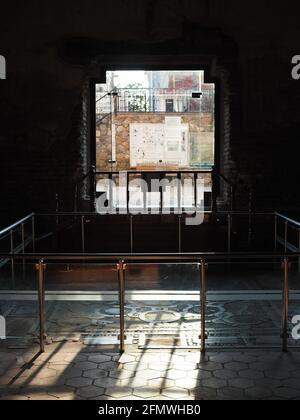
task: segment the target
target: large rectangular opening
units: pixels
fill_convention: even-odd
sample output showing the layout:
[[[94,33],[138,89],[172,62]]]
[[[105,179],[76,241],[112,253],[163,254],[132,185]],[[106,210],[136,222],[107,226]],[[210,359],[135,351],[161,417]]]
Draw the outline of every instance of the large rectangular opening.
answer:
[[[178,71],[120,71],[106,71],[106,84],[96,84],[96,102],[95,106],[96,118],[96,164],[97,170],[210,170],[215,162],[215,83],[206,83],[204,70]]]

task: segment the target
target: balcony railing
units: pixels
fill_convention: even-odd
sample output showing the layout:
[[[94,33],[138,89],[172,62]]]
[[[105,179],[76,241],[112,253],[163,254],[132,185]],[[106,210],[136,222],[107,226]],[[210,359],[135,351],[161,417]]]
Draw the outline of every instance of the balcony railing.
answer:
[[[214,113],[214,90],[206,90],[200,93],[189,90],[155,89],[145,89],[116,89],[109,93],[98,98],[96,104],[96,112],[98,116],[105,115],[113,112],[128,113],[136,112],[145,113],[197,113],[201,112],[206,113]]]

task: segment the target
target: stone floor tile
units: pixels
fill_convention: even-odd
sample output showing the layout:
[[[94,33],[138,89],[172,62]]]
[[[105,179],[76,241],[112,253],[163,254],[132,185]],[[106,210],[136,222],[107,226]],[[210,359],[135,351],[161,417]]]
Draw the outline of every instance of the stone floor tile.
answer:
[[[148,380],[152,379],[156,379],[161,377],[161,373],[153,370],[148,369],[144,369],[146,370],[143,370],[136,372],[136,377],[140,377]],[[170,379],[172,379],[171,377]]]
[[[208,361],[210,362],[203,362],[199,363],[198,367],[203,370],[212,371],[223,369],[222,363],[212,362]]]
[[[210,379],[205,379],[201,381],[202,386],[206,387],[204,388],[208,388],[219,389],[224,387],[227,385],[227,381],[222,379],[214,378],[208,378]]]
[[[102,378],[107,376],[107,372],[103,370],[99,369],[93,369],[89,370],[85,370],[83,373],[83,377],[92,378],[90,379],[95,379]]]
[[[80,387],[77,391],[77,395],[81,396],[81,397],[89,399],[90,398],[92,398],[103,395],[104,393],[104,388],[103,388],[93,385],[85,387]]]
[[[238,372],[226,369],[222,369],[224,370],[218,370],[214,372],[213,371],[213,376],[219,379],[225,379],[223,380],[232,379],[238,377]]]
[[[171,369],[167,371],[162,373],[162,376],[167,379],[175,380],[185,378],[187,377],[187,373],[188,372],[177,369]]]
[[[245,389],[250,388],[254,386],[254,384],[253,380],[251,380],[244,378],[237,378],[235,379],[229,379],[228,382],[229,386],[232,387],[243,389]]]
[[[292,389],[294,388],[284,387],[279,387],[281,388],[276,388],[273,392],[274,396],[279,397],[286,399],[294,399],[298,397],[300,397],[300,390]]]
[[[112,357],[107,355],[101,354],[93,354],[88,356],[88,361],[91,362],[99,364],[99,363],[108,362],[112,360]]]
[[[235,371],[239,371],[248,369],[248,365],[246,363],[236,362],[227,362],[229,363],[225,363],[225,365],[224,365],[226,369]]]
[[[149,398],[157,397],[161,394],[160,389],[157,388],[152,386],[144,386],[146,387],[142,387],[134,388],[133,393],[133,395],[146,399],[147,398]]]
[[[128,370],[114,370],[109,372],[109,376],[113,378],[120,379],[118,380],[123,380],[135,377],[136,373],[136,372]]]
[[[194,369],[196,370],[188,371],[187,373],[187,377],[188,377],[200,380],[203,379],[207,379],[212,377],[213,372],[205,370],[199,369]]]
[[[186,389],[174,387],[175,388],[167,388],[162,390],[161,394],[164,396],[166,396],[172,399],[177,399],[175,400],[182,399],[182,400],[186,399],[184,398],[189,396],[189,391]]]
[[[243,378],[250,379],[263,379],[264,377],[264,376],[263,372],[254,370],[247,369],[249,370],[242,370],[239,372],[239,376]]]
[[[201,381],[193,378],[182,378],[184,379],[179,379],[175,381],[175,386],[179,388],[189,389],[192,390],[201,385]]]
[[[143,362],[130,362],[132,363],[127,363],[123,366],[124,370],[132,371],[135,372],[143,370],[148,369],[148,364]],[[155,365],[155,363],[151,364],[154,365]]]
[[[159,377],[161,378],[152,379],[147,381],[148,385],[151,387],[156,387],[159,389],[171,387],[174,387],[175,385],[175,381],[173,380],[167,379],[163,377]]]
[[[190,395],[194,397],[195,400],[212,400],[216,399],[216,390],[212,388],[207,388],[203,386],[201,386],[196,388],[192,391],[190,391]]]
[[[119,398],[128,396],[132,395],[132,388],[128,387],[120,386],[116,386],[112,387],[106,388],[105,393],[105,395],[110,396],[115,398]]]
[[[87,370],[96,369],[97,367],[97,363],[90,362],[86,361],[87,362],[79,362],[74,365],[75,368],[85,371]],[[101,368],[102,370],[102,367]]]
[[[104,378],[97,379],[93,382],[94,384],[94,385],[105,388],[111,388],[115,386],[121,387],[123,382],[115,378],[109,377],[102,377]]]
[[[79,377],[80,378],[75,378],[67,379],[65,383],[68,386],[74,387],[75,388],[84,387],[92,385],[93,380],[89,378]]]
[[[254,386],[256,387],[249,388],[245,390],[245,396],[250,398],[253,399],[258,399],[256,400],[264,399],[268,398],[272,396],[272,392],[269,388],[265,387],[266,388]]]
[[[122,364],[128,363],[135,362],[136,359],[135,356],[128,354],[124,353],[120,358],[118,362]]]

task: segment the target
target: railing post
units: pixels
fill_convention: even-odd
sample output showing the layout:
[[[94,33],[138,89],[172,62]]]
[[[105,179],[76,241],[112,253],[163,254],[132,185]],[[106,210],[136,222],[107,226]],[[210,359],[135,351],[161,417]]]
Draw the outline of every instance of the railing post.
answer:
[[[15,262],[13,257],[11,257],[11,267],[12,285],[13,290],[15,287]],[[14,253],[14,232],[12,229],[10,232],[10,251],[13,256]]]
[[[289,302],[289,259],[285,257],[284,262],[284,274],[283,295],[283,303],[282,324],[282,351],[287,353],[288,349],[288,336],[289,338],[288,329],[288,324]]]
[[[38,289],[39,311],[39,330],[40,352],[43,353],[45,352],[45,301],[44,280],[44,270],[46,266],[45,265],[41,259],[38,264],[37,263],[36,268],[38,272]]]
[[[128,216],[130,217],[130,245],[131,253],[133,253],[134,248],[134,244],[133,227],[133,215]]]
[[[286,221],[285,224],[285,242],[284,251],[286,254],[287,250],[288,236],[288,221]]]
[[[24,223],[22,223],[21,228],[22,245],[22,253],[24,256],[25,252],[25,227]],[[23,276],[23,280],[25,279],[25,275],[26,267],[25,259],[23,258],[22,262]]]
[[[206,351],[206,340],[207,336],[206,331],[206,263],[204,259],[201,259],[201,261],[199,265],[200,277],[200,302],[201,324],[201,332],[200,336],[201,344],[201,352],[203,355]]]
[[[300,227],[298,230],[298,252],[300,255]],[[300,256],[298,259],[298,272],[300,275]]]
[[[82,216],[81,219],[81,240],[82,254],[86,253],[85,252],[85,216]]]
[[[33,254],[35,253],[36,249],[36,237],[35,220],[35,215],[33,215],[32,218],[32,248]]]
[[[274,251],[276,254],[277,250],[277,246],[278,230],[278,217],[275,213],[274,229]]]
[[[231,251],[231,237],[232,225],[232,221],[231,216],[232,215],[228,214],[228,223],[227,240],[227,250],[229,254]]]
[[[126,338],[125,333],[125,277],[126,265],[123,260],[120,260],[118,265],[117,263],[119,286],[119,297],[120,319],[120,333],[119,337],[120,345],[120,352],[122,355],[125,351],[125,342]]]
[[[178,249],[179,253],[182,253],[182,216],[180,213],[178,216]]]
[[[212,168],[211,176],[212,186],[212,191],[211,208],[212,212],[216,212],[217,210],[217,178],[216,169],[214,165]]]
[[[95,207],[96,185],[96,168],[93,166],[91,166],[90,175],[90,211],[93,212],[95,211]]]

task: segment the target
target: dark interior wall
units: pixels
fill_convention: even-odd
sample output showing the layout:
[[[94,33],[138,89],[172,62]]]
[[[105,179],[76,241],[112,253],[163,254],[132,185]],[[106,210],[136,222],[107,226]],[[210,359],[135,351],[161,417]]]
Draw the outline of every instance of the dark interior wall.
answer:
[[[148,57],[148,67],[169,62],[169,55],[175,62],[184,65],[186,53],[208,68],[211,76],[220,82],[220,128],[222,170],[236,182],[243,193],[249,186],[255,189],[261,201],[292,207],[298,205],[299,147],[298,143],[300,83],[291,78],[291,57],[300,52],[298,19],[300,8],[296,1],[281,2],[250,0],[240,2],[225,0],[148,0],[116,0],[112,2],[87,0],[42,2],[38,0],[18,1],[13,0],[1,6],[0,53],[7,58],[7,80],[0,82],[0,132],[1,218],[10,219],[33,210],[55,209],[55,193],[61,193],[66,210],[71,208],[74,181],[87,170],[89,163],[89,139],[87,113],[88,101],[86,97],[90,78],[97,78],[111,57],[118,64],[143,61],[140,57]]]

